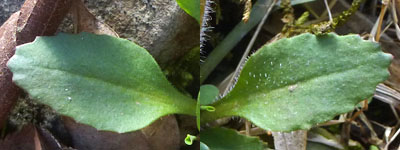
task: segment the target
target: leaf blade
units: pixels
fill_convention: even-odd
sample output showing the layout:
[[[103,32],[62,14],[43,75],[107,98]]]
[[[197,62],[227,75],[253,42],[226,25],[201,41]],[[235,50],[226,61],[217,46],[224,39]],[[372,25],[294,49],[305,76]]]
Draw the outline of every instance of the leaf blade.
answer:
[[[200,23],[200,0],[176,0],[178,4],[180,7],[181,8],[188,14],[197,20],[198,23]]]
[[[202,143],[203,143],[210,148],[208,149],[217,150],[263,150],[266,145],[266,144],[256,137],[253,137],[242,135],[238,133],[234,130],[226,128],[212,128],[201,132],[200,135],[200,139]]]
[[[215,111],[215,108],[211,106],[204,106],[214,102],[219,94],[219,89],[215,86],[210,84],[206,84],[201,86],[200,89],[198,96],[197,104],[196,109],[196,121],[198,130],[200,130],[200,124],[201,124],[200,120],[201,116],[200,115],[202,108],[207,110],[207,109],[211,111]]]
[[[255,124],[265,129],[275,131],[289,131],[301,129],[308,129],[314,124],[326,121],[338,114],[347,112],[353,109],[356,104],[360,101],[368,98],[372,95],[377,84],[385,80],[389,76],[387,68],[391,60],[391,56],[380,51],[379,44],[364,41],[358,36],[353,35],[347,36],[339,36],[335,34],[330,34],[322,36],[317,36],[310,34],[303,34],[292,38],[284,39],[263,47],[257,52],[249,58],[242,71],[238,82],[233,90],[226,97],[214,104],[216,111],[212,114],[204,112],[202,121],[206,122],[212,118],[217,118],[227,116],[235,115],[244,117],[250,120]]]
[[[18,47],[15,55],[7,64],[14,74],[13,79],[19,86],[23,88],[34,98],[50,106],[60,113],[74,118],[79,122],[91,125],[100,130],[107,130],[119,132],[126,132],[141,129],[162,116],[174,113],[193,115],[196,105],[195,101],[183,95],[171,86],[162,73],[156,62],[146,50],[129,41],[105,35],[97,35],[86,33],[76,35],[60,34],[54,37],[39,37],[32,43]]]

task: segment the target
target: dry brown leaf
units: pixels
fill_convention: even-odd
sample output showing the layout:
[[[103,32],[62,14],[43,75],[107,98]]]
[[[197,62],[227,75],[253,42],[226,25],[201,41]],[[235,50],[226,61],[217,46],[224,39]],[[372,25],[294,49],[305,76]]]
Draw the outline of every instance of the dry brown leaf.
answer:
[[[72,0],[26,0],[20,11],[21,12],[20,16],[18,20],[17,43],[18,45],[33,41],[37,36],[44,36],[53,35],[56,31],[59,25],[65,16],[68,12],[71,6]]]
[[[70,134],[72,138],[72,143],[73,148],[80,150],[152,150],[144,135],[139,131],[137,131],[120,134],[114,132],[104,131],[99,131],[93,127],[75,122],[72,118],[67,117],[63,117],[63,121],[66,128]]]
[[[0,128],[2,127],[3,123],[7,118],[7,116],[12,107],[15,103],[21,90],[12,83],[12,75],[6,66],[7,61],[12,57],[15,51],[15,47],[18,45],[30,42],[34,40],[36,36],[47,35],[51,35],[55,33],[59,25],[71,6],[71,0],[26,0],[19,12],[13,14],[0,28],[0,93]]]
[[[246,0],[245,3],[243,15],[242,20],[244,23],[247,23],[250,17],[251,10],[252,6],[252,4],[251,0]]]
[[[0,149],[3,150],[43,150],[41,146],[39,137],[35,127],[31,124],[24,126],[21,130],[7,136],[4,140],[0,141]]]
[[[397,44],[393,42],[388,42],[384,40],[383,39],[380,43],[383,49],[383,51],[388,53],[392,54],[394,58],[393,59],[389,67],[390,75],[388,79],[388,80],[385,81],[385,84],[398,91],[400,91],[400,53],[398,50],[399,48]]]
[[[16,32],[17,28],[16,27],[18,18],[20,13],[16,11],[0,28],[0,94],[0,128],[2,127],[3,123],[6,119],[13,105],[15,104],[19,94],[20,90],[16,85],[12,83],[12,74],[6,66],[7,61],[14,55],[16,45]]]
[[[37,130],[39,134],[40,142],[42,146],[45,150],[61,150],[63,149],[61,144],[58,141],[47,129],[40,127],[38,127]]]
[[[92,14],[89,11],[81,0],[73,0],[73,4],[71,8],[71,12],[75,28],[75,33],[84,32],[88,32],[96,34],[104,34],[116,37],[120,36],[109,26],[103,22],[99,20]]]
[[[147,140],[151,145],[152,150],[178,150],[180,145],[180,136],[179,131],[178,124],[175,117],[173,115],[167,116],[166,116],[159,119],[150,125],[140,131],[145,135]]]
[[[114,132],[104,131],[99,131],[93,127],[75,122],[72,118],[66,117],[62,118],[65,126],[72,138],[72,146],[77,149],[82,150],[93,150],[91,149],[102,150],[116,149],[121,150],[178,150],[180,146],[179,131],[178,125],[175,117],[172,115],[163,117],[140,131],[136,131],[120,134]]]

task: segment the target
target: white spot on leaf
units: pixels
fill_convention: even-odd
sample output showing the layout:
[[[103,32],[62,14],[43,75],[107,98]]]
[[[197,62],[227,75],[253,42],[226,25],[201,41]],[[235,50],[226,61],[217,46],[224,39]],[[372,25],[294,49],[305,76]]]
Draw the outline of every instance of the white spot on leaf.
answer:
[[[289,92],[293,92],[297,87],[297,84],[293,85],[292,85],[288,87]]]

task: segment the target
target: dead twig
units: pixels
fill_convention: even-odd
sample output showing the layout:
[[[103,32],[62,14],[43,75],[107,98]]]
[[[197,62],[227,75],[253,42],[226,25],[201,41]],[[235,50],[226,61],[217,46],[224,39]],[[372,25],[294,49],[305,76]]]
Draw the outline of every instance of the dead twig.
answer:
[[[346,121],[351,122],[357,118],[362,112],[368,110],[368,100],[364,100],[363,102],[363,106],[362,106],[361,110],[357,111],[351,118]]]
[[[324,3],[326,7],[326,10],[328,14],[330,23],[333,23],[332,15],[330,9],[329,5],[327,1],[328,0],[324,0]]]
[[[379,17],[377,21],[378,23],[375,36],[375,41],[379,42],[380,37],[381,33],[381,31],[383,19],[385,15],[387,10],[387,6],[389,3],[389,1],[387,0],[383,0],[382,3],[382,5]],[[371,35],[373,35],[372,33]]]
[[[53,35],[56,31],[59,25],[68,11],[71,5],[71,0],[26,0],[21,9],[21,10],[13,14],[0,28],[0,94],[0,129],[4,121],[6,120],[10,110],[15,104],[21,92],[21,91],[12,81],[12,74],[6,65],[7,62],[14,54],[16,46],[30,42],[31,42],[38,36]]]
[[[375,98],[381,101],[389,104],[395,106],[400,105],[400,93],[395,90],[384,84],[379,84],[376,89],[374,96],[374,98]]]

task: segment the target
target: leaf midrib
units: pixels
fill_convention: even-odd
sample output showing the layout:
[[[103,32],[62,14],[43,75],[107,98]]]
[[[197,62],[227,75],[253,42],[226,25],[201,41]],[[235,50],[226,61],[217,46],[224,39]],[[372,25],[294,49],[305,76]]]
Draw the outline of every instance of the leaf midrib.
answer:
[[[133,92],[134,93],[143,96],[141,97],[146,97],[160,99],[163,101],[156,101],[161,103],[166,106],[170,106],[169,104],[165,103],[166,101],[162,100],[166,97],[159,97],[155,94],[148,94],[145,92],[137,92],[141,90],[137,90],[134,88],[129,86],[123,85],[118,84],[101,78],[96,78],[88,75],[84,75],[70,71],[66,70],[53,68],[40,66],[32,65],[30,66],[35,67],[43,69],[58,71],[70,74],[76,76],[89,79],[90,80],[94,80],[102,82],[106,84],[109,84],[113,86],[125,89],[129,89],[128,90]],[[150,86],[147,85],[149,84],[144,84],[140,86],[145,86],[155,89],[157,88]]]
[[[341,74],[350,71],[356,70],[368,63],[363,63],[358,65],[357,65],[354,67],[353,67],[346,69],[321,75],[319,76],[313,76],[294,83],[295,84],[301,84],[317,78],[322,77],[330,76],[336,74]],[[257,92],[252,92],[255,94],[248,94],[245,96],[235,96],[234,99],[238,99],[236,98],[243,99],[247,99],[253,95],[259,95],[259,93],[268,94],[272,92],[283,88],[287,88],[294,84],[288,84],[288,85],[280,87],[275,88],[268,91],[264,93],[263,91]],[[225,99],[230,97],[229,95],[225,98],[225,97],[218,102],[224,101],[223,99]],[[232,100],[231,100],[232,102],[234,101]],[[232,107],[234,106],[232,105],[231,105]],[[376,54],[375,52],[374,54]],[[366,60],[365,62],[367,62]],[[229,110],[228,108],[227,110]],[[243,98],[244,97],[246,98]]]

